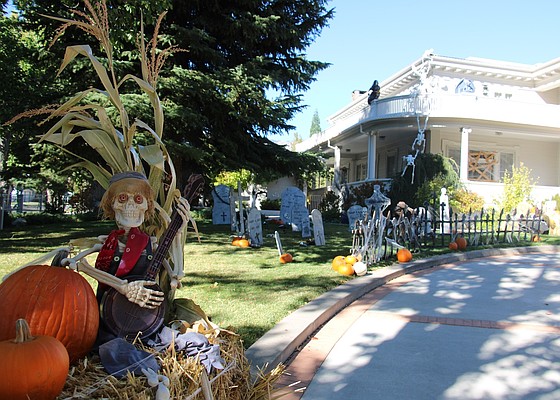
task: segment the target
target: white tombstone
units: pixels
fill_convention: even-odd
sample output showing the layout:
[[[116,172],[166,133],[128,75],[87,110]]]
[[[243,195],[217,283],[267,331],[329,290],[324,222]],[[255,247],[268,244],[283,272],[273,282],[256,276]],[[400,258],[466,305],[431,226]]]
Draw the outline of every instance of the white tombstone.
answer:
[[[212,191],[213,202],[212,215],[212,221],[214,225],[227,225],[231,223],[232,219],[232,215],[230,205],[230,188],[225,185],[217,185]]]
[[[316,209],[312,209],[311,215],[313,226],[314,237],[315,245],[320,246],[325,245],[324,226],[323,227],[322,215],[320,211]]]
[[[303,192],[299,188],[291,186],[284,189],[281,195],[281,202],[280,217],[283,222],[287,224],[293,224],[294,210],[298,210],[297,212],[301,217],[301,206],[306,207],[306,198]]]
[[[350,231],[355,228],[355,225],[356,221],[365,219],[367,214],[367,207],[365,207],[358,205],[352,205],[347,211],[348,220],[349,224],[349,229]]]
[[[252,246],[262,246],[263,242],[262,231],[262,226],[261,213],[256,207],[252,207],[250,211],[249,211],[247,224],[248,224],[249,235]]]

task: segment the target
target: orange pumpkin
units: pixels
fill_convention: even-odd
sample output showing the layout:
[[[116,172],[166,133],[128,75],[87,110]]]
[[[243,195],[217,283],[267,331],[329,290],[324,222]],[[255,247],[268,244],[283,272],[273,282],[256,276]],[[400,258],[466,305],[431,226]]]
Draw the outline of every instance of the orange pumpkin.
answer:
[[[337,272],[343,275],[348,276],[353,275],[354,273],[354,269],[352,265],[347,263],[341,264],[338,268]]]
[[[69,357],[65,347],[59,340],[49,336],[31,336],[28,323],[23,319],[19,319],[16,323],[15,340],[7,340],[0,342],[0,377],[0,398],[14,400],[53,400],[61,393],[65,384],[69,368]],[[13,337],[13,324],[12,326],[12,339]]]
[[[411,261],[412,259],[412,254],[409,250],[405,248],[402,248],[397,251],[397,260],[402,263]]]
[[[455,241],[457,245],[458,250],[462,251],[466,250],[467,246],[467,240],[463,237],[458,237]]]
[[[458,246],[456,242],[450,242],[448,246],[449,249],[453,251],[454,251],[458,250]]]
[[[250,246],[250,244],[248,240],[243,238],[238,241],[238,246],[244,248],[246,248]]]
[[[240,237],[234,237],[231,244],[234,246],[239,246],[239,241],[244,238]]]
[[[345,262],[351,265],[353,265],[358,261],[357,257],[353,256],[354,255],[350,255],[345,257]]]
[[[346,264],[345,260],[345,256],[337,256],[333,259],[332,264],[332,268],[334,271],[338,271],[339,267],[344,265]]]
[[[98,304],[92,288],[88,281],[78,273],[67,268],[44,265],[34,265],[22,269],[9,276],[0,286],[0,314],[2,318],[0,325],[0,341],[13,338],[13,327],[17,320],[22,318],[27,320],[33,334],[40,336],[52,336],[61,341],[68,351],[71,363],[83,357],[91,350],[97,335],[99,323],[99,313]]]
[[[293,258],[291,254],[289,253],[284,253],[279,257],[280,263],[284,263],[283,264],[292,262],[293,260]]]

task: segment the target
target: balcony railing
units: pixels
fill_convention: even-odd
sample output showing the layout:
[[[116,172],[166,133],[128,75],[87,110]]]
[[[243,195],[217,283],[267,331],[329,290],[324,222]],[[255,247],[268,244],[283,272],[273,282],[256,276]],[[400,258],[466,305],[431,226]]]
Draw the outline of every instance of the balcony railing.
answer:
[[[447,94],[440,93],[423,96],[413,95],[399,96],[377,100],[369,106],[365,100],[353,103],[336,114],[330,120],[333,125],[321,132],[300,143],[296,146],[297,151],[305,151],[328,141],[349,129],[371,121],[422,116],[445,118],[494,121],[514,125],[530,125],[547,128],[560,129],[560,105],[519,102],[509,99],[499,99],[473,95]]]

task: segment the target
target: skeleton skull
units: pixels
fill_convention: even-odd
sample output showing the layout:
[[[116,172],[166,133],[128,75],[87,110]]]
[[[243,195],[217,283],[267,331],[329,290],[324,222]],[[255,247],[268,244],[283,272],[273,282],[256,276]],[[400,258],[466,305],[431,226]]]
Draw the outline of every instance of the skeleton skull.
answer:
[[[147,200],[143,195],[138,193],[134,194],[134,193],[121,192],[114,198],[113,207],[115,214],[115,220],[119,227],[126,228],[139,227],[143,222],[145,213],[148,208],[148,204]]]

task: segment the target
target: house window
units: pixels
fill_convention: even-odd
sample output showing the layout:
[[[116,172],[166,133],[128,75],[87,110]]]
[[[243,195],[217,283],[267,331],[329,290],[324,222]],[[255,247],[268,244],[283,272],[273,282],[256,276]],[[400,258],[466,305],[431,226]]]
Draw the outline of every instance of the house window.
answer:
[[[367,179],[367,163],[368,162],[364,161],[362,162],[358,162],[356,165],[356,181],[363,181]]]
[[[469,149],[468,179],[473,181],[494,182],[503,182],[503,178],[506,171],[511,172],[514,163],[515,155],[513,151],[504,149],[493,151],[488,151]],[[454,146],[447,147],[447,156],[455,161],[458,167],[460,166],[460,159],[461,153],[459,148]]]

